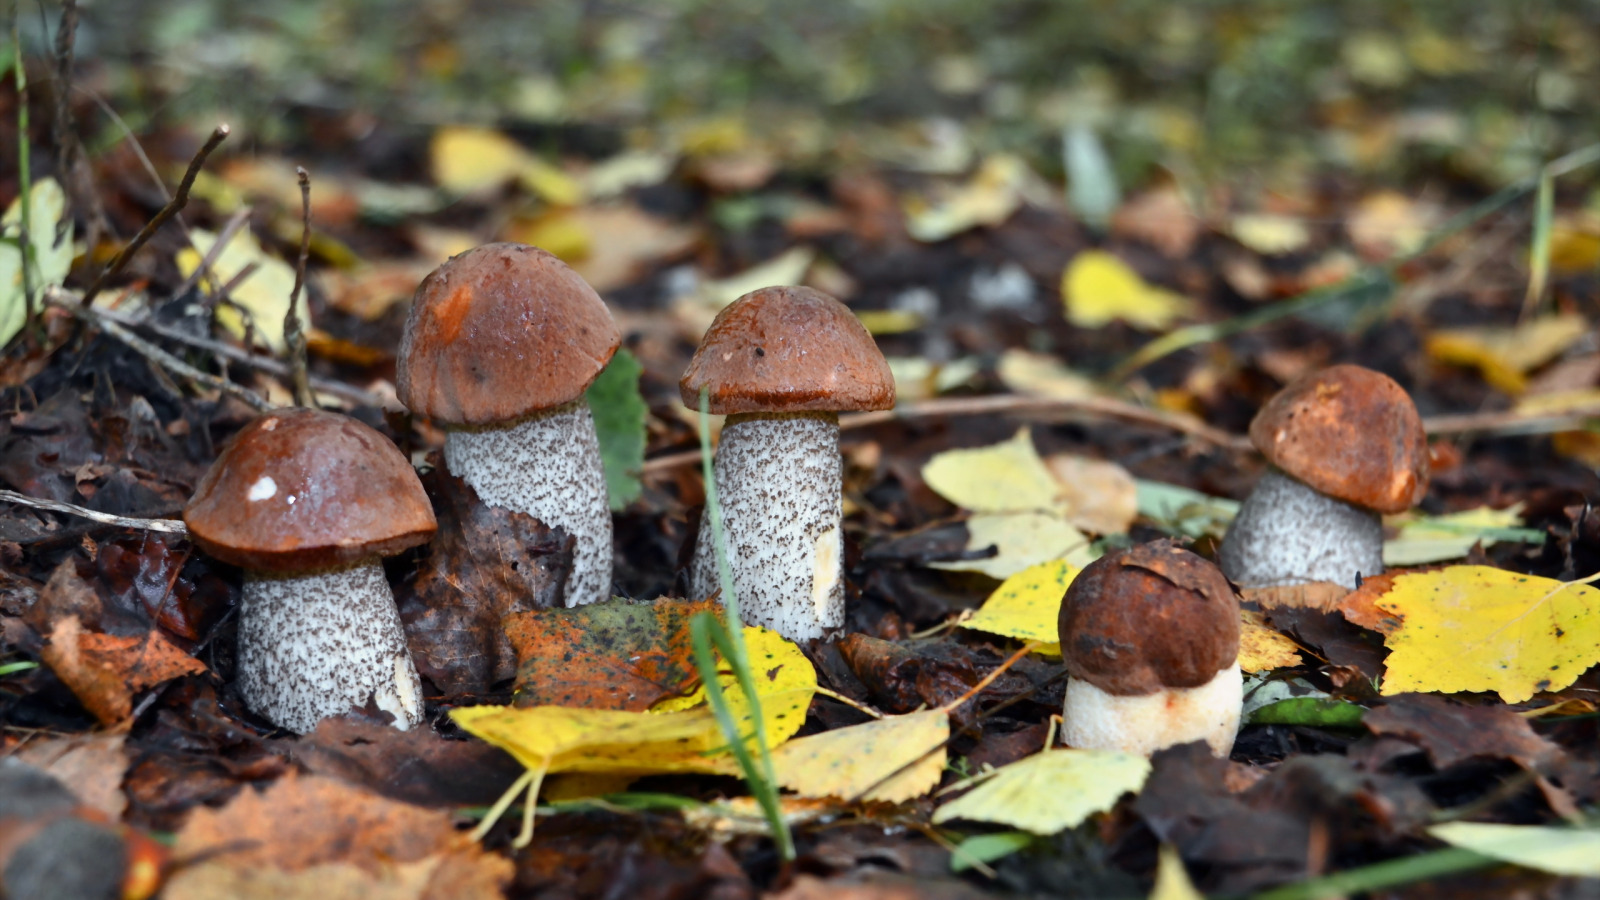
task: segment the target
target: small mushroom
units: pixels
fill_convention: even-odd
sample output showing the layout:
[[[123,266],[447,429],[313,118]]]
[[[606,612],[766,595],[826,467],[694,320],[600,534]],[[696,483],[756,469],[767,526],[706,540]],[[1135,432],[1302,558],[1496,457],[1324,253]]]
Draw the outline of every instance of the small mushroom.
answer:
[[[609,362],[620,343],[620,332],[602,300],[585,281],[551,253],[514,242],[479,246],[448,260],[423,280],[415,295],[399,353],[397,391],[402,404],[448,428],[443,456],[448,470],[469,484],[486,504],[531,515],[549,526],[562,528],[577,540],[564,603],[569,607],[609,599],[612,576],[612,524],[596,430],[584,393]]]
[[[1420,416],[1406,391],[1387,376],[1356,365],[1338,365],[1304,376],[1284,388],[1262,408],[1250,425],[1250,439],[1271,465],[1252,491],[1226,533],[1218,554],[1223,573],[1241,587],[1251,588],[1324,582],[1353,586],[1359,576],[1383,572],[1381,514],[1401,512],[1414,506],[1427,492],[1430,456]]]
[[[1165,747],[1203,739],[1217,757],[1229,755],[1241,720],[1242,676],[1238,663],[1240,620],[1239,601],[1216,566],[1170,541],[1157,541],[1110,553],[1083,568],[1066,591],[1058,620],[1060,643],[1068,675],[1063,716],[1062,741],[1076,748],[1112,750],[1148,755]]]
[[[805,287],[768,287],[746,294],[721,311],[707,331],[679,385],[684,404],[698,409],[701,387],[708,389],[710,413],[727,414],[715,458],[714,475],[733,581],[745,622],[770,627],[795,642],[818,637],[843,625],[841,461],[838,446],[838,411],[890,409],[894,402],[894,381],[883,356],[860,321],[839,300]],[[691,575],[691,588],[697,596],[712,596],[720,586],[709,516],[702,520]]]
[[[437,528],[434,514],[415,471],[391,441],[353,418],[318,410],[298,409],[265,414],[241,430],[208,470],[183,512],[191,537],[207,554],[246,570],[238,627],[238,685],[248,707],[277,725],[302,734],[312,731],[320,719],[369,704],[391,713],[402,730],[421,722],[424,701],[381,558],[427,541]]]

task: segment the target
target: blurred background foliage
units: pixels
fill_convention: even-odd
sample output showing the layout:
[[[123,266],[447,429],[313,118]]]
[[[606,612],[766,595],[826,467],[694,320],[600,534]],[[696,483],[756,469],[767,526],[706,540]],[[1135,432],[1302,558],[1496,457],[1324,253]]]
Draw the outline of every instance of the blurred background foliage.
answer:
[[[438,0],[107,0],[85,7],[79,54],[104,64],[91,86],[112,98],[137,130],[182,124],[204,131],[221,118],[263,143],[295,145],[310,113],[361,111],[386,128],[460,123],[597,128],[615,146],[715,150],[756,142],[778,150],[790,165],[867,155],[929,170],[957,171],[994,149],[1023,153],[1041,174],[1060,175],[1063,128],[1087,125],[1105,141],[1124,185],[1142,183],[1155,165],[1204,183],[1303,177],[1308,169],[1346,171],[1381,180],[1460,179],[1491,187],[1527,175],[1548,159],[1600,137],[1600,2],[1466,3],[1449,0],[1308,0],[1277,2],[1122,0],[663,0],[649,3]],[[25,44],[46,38],[37,19]]]

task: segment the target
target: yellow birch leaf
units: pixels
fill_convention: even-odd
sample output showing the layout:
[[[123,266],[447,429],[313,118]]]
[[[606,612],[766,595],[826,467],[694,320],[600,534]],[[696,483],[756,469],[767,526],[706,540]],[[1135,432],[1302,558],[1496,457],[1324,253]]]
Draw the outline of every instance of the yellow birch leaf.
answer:
[[[1204,900],[1203,895],[1196,889],[1188,875],[1178,851],[1171,844],[1162,844],[1160,848],[1155,882],[1148,900]]]
[[[719,755],[726,755],[726,742],[711,710],[703,704],[691,708],[639,713],[551,706],[523,708],[485,706],[455,709],[451,716],[466,731],[512,754],[522,765],[535,770],[548,765],[548,771],[605,772],[643,774],[655,772],[722,772]],[[800,728],[816,687],[816,672],[799,648],[767,629],[745,627],[746,643],[770,743],[778,746]],[[741,733],[754,736],[750,705],[730,672],[718,674]]]
[[[1450,822],[1428,828],[1430,835],[1448,844],[1506,862],[1557,875],[1586,878],[1600,878],[1600,827],[1572,828],[1468,822]]]
[[[493,190],[522,175],[531,157],[523,147],[509,137],[495,130],[472,127],[446,126],[435,132],[430,147],[431,165],[435,182],[448,193],[456,195],[471,195]]]
[[[1245,213],[1233,216],[1230,229],[1234,238],[1247,247],[1264,255],[1278,255],[1292,253],[1302,249],[1310,243],[1311,235],[1304,221],[1297,217],[1268,213]]]
[[[1081,569],[1063,560],[1057,560],[1032,567],[1009,577],[994,591],[975,614],[962,623],[963,627],[1027,641],[1042,641],[1052,646],[1054,654],[1059,655],[1057,620],[1064,592]],[[1040,648],[1042,652],[1049,652],[1049,648]]]
[[[1575,313],[1542,317],[1512,328],[1493,326],[1439,330],[1432,333],[1425,343],[1426,354],[1436,362],[1475,367],[1489,384],[1508,394],[1520,394],[1527,386],[1526,374],[1554,360],[1587,334],[1590,326],[1582,315]]]
[[[229,292],[232,299],[248,313],[254,325],[254,335],[276,354],[285,351],[283,326],[295,280],[295,270],[279,257],[265,253],[255,237],[248,229],[239,229],[215,258],[205,283],[211,291],[231,281],[248,266],[255,265],[255,271]],[[190,233],[194,247],[181,249],[176,256],[177,266],[186,278],[194,273],[217,239],[217,234],[194,228]],[[247,332],[244,316],[233,307],[224,305],[217,308],[216,319],[234,337],[244,341]],[[303,289],[297,308],[303,326],[309,330],[311,326],[306,293]]]
[[[1003,579],[1030,567],[1053,560],[1064,559],[1081,566],[1093,560],[1089,538],[1059,512],[1016,512],[1012,513],[977,513],[968,518],[965,524],[969,533],[966,550],[983,550],[992,546],[996,548],[995,555],[984,558],[930,563],[928,567],[953,571],[975,571],[996,579]]]
[[[1376,601],[1379,607],[1402,621],[1385,639],[1390,650],[1381,693],[1495,691],[1506,704],[1525,701],[1538,691],[1562,691],[1600,659],[1600,589],[1482,566],[1452,566],[1439,570],[1398,575],[1391,590]]]
[[[1112,808],[1124,793],[1140,791],[1150,772],[1150,761],[1141,755],[1110,751],[1060,749],[1048,750],[1005,766],[961,797],[940,807],[931,818],[935,824],[962,819],[1002,824],[1047,836],[1079,824],[1091,815]]]
[[[905,205],[907,234],[920,242],[938,242],[975,227],[999,225],[1011,216],[1022,204],[1022,190],[1031,173],[1022,158],[1009,154],[996,154],[985,159],[969,181],[934,202],[912,200]]]
[[[1049,510],[1058,506],[1060,489],[1054,477],[1033,446],[1029,428],[1023,427],[1009,440],[986,447],[945,451],[934,455],[923,468],[921,474],[928,486],[950,502],[975,512],[1008,512]]]
[[[1068,320],[1074,325],[1084,328],[1101,328],[1118,318],[1137,328],[1154,331],[1168,328],[1177,318],[1190,314],[1193,305],[1189,299],[1176,293],[1150,285],[1120,259],[1105,251],[1089,250],[1076,255],[1063,272],[1061,290]]]
[[[519,182],[528,190],[547,203],[558,206],[576,206],[585,200],[585,187],[583,183],[560,168],[535,156],[527,155],[517,173]]]
[[[949,736],[948,713],[934,709],[901,716],[889,716],[882,719],[812,735],[789,742],[773,751],[772,758],[779,783],[804,797],[835,797],[852,801],[885,777],[894,776],[861,799],[896,803],[922,796],[938,784],[945,766],[947,753],[942,744]]]
[[[1267,627],[1261,614],[1250,610],[1241,610],[1240,646],[1238,662],[1243,672],[1252,673],[1299,665],[1301,658],[1295,643],[1285,635]]]

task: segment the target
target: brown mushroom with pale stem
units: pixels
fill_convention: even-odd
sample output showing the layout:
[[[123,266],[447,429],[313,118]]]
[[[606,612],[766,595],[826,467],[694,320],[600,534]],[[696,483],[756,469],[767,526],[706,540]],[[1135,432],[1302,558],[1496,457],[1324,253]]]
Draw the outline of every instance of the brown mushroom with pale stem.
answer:
[[[448,428],[444,454],[447,469],[472,487],[484,503],[532,516],[573,536],[576,543],[564,604],[569,607],[609,599],[612,576],[612,524],[596,430],[584,393],[614,356],[621,335],[605,304],[585,281],[557,258],[537,248],[510,242],[480,246],[450,259],[423,280],[415,295],[399,353],[397,391],[402,404]]]
[[[1240,723],[1243,696],[1242,673],[1239,666],[1240,610],[1238,599],[1215,565],[1165,539],[1109,553],[1085,567],[1067,588],[1057,624],[1068,680],[1063,714],[1062,741],[1075,748],[1113,750],[1148,755],[1165,747],[1202,739],[1219,758],[1229,755]]]
[[[1339,365],[1309,374],[1286,386],[1262,408],[1250,425],[1250,440],[1271,464],[1230,524],[1217,555],[1224,575],[1245,589],[1325,581],[1353,588],[1359,576],[1384,572],[1382,514],[1402,512],[1417,504],[1428,491],[1430,458],[1421,418],[1406,391],[1386,375],[1359,366]]]
[[[423,697],[381,559],[428,540],[437,528],[433,512],[415,471],[393,443],[369,427],[346,416],[305,408],[267,414],[248,424],[218,456],[183,512],[191,537],[207,554],[246,570],[238,627],[238,675],[240,692],[251,709],[278,726],[308,734],[321,719],[371,704],[393,715],[402,730],[422,721]]]
[[[710,413],[727,415],[715,457],[714,474],[734,586],[745,622],[770,627],[795,642],[819,637],[844,625],[841,462],[838,445],[840,410],[886,410],[894,405],[894,382],[884,357],[860,321],[839,300],[805,287],[768,287],[746,294],[717,314],[679,384],[683,403],[698,410],[701,388],[708,390]],[[709,516],[703,518],[690,579],[696,596],[712,596],[720,587]]]

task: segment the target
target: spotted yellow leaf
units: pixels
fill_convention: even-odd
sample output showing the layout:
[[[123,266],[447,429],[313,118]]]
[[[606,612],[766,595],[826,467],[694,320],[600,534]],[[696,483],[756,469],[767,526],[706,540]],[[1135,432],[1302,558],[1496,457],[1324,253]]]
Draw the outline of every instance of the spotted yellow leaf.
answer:
[[[966,794],[940,807],[931,818],[934,823],[963,819],[1003,824],[1045,836],[1078,825],[1091,815],[1111,808],[1124,793],[1139,792],[1150,772],[1150,760],[1140,755],[1111,751],[1060,749],[1048,750],[1000,768]]]
[[[1063,273],[1061,291],[1068,320],[1080,328],[1100,328],[1119,318],[1135,327],[1147,330],[1162,330],[1192,311],[1192,303],[1186,297],[1148,284],[1124,262],[1106,251],[1088,250],[1075,256]]]
[[[1019,639],[1046,642],[1039,652],[1060,655],[1057,621],[1064,592],[1081,569],[1063,560],[1057,560],[1032,567],[1009,577],[995,590],[976,613],[962,624],[967,628]]]
[[[1600,660],[1600,590],[1587,585],[1573,584],[1482,566],[1452,566],[1440,570],[1398,575],[1391,590],[1376,601],[1379,608],[1401,620],[1399,627],[1385,638],[1390,651],[1381,693],[1495,691],[1507,704],[1525,701],[1538,691],[1561,691]]]
[[[1299,665],[1301,658],[1296,644],[1286,636],[1266,626],[1260,613],[1249,610],[1242,611],[1239,657],[1240,668],[1247,673],[1252,673]]]

